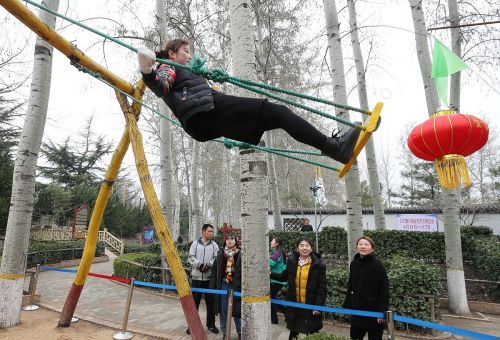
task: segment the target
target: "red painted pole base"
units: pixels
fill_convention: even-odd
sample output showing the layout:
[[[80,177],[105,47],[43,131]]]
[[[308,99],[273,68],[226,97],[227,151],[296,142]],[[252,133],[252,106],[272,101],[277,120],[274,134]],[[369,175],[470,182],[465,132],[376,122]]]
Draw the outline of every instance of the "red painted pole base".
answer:
[[[68,327],[71,325],[71,321],[82,291],[84,286],[79,286],[73,283],[68,294],[65,304],[61,313],[59,322],[57,327]]]
[[[207,340],[207,336],[204,329],[193,299],[192,294],[185,296],[180,298],[180,300],[190,332],[193,340]]]

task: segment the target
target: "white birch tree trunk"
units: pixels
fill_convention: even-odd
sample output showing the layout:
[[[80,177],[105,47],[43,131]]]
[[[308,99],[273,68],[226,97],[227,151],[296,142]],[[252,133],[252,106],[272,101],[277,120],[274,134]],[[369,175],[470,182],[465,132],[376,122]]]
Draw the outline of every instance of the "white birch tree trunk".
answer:
[[[223,189],[222,214],[220,226],[224,223],[228,223],[232,217],[231,212],[231,206],[230,201],[231,203],[232,192],[230,188],[232,187],[230,179],[230,163],[229,150],[225,149],[223,152],[223,175],[224,177],[223,184],[224,182]]]
[[[174,194],[173,181],[173,177],[172,140],[172,124],[167,120],[160,117],[160,159],[161,181],[161,201],[162,209],[170,227],[175,242],[179,235],[179,226],[176,226],[174,221],[175,201],[176,197]],[[167,41],[166,5],[165,0],[156,0],[156,14],[157,24],[160,35],[160,48],[164,47]],[[160,100],[160,111],[162,115],[169,117],[172,113],[163,100]]]
[[[185,145],[185,141],[182,135],[180,138],[181,146],[181,152],[183,157],[184,165],[184,176],[186,180],[187,195],[188,211],[188,224],[189,222],[188,231],[188,237],[189,241],[193,241],[193,223],[192,219],[191,192],[191,183],[189,169],[189,163],[187,155],[187,151]],[[189,145],[193,145],[193,141],[191,138]]]
[[[274,229],[279,230],[283,230],[280,206],[280,200],[278,188],[278,184],[276,175],[275,158],[274,154],[268,152],[266,155],[268,167],[269,185],[271,201],[271,206],[273,214],[274,225]],[[262,63],[264,63],[263,42],[261,22],[261,18],[260,5],[257,5],[256,13],[258,46],[258,56]],[[266,146],[272,148],[273,146],[273,135],[272,131],[267,131],[264,136]],[[267,75],[263,75],[263,79],[267,84],[268,80]]]
[[[239,184],[241,181],[241,174],[239,170],[233,175],[235,176],[234,183],[236,183],[234,190],[234,199],[232,205],[233,221],[233,225],[238,227],[242,226],[242,222],[241,215],[242,217],[241,196],[241,187]],[[236,159],[235,169],[240,169],[241,165],[241,160],[239,156]]]
[[[264,154],[253,149],[240,151],[241,209],[241,222],[243,249],[242,276],[242,316],[243,326],[242,333],[243,339],[257,339],[262,340],[271,339],[269,290],[270,286],[268,263],[269,257],[268,240],[266,236],[267,228],[267,166]],[[254,40],[251,4],[248,0],[229,0],[233,69],[236,76],[252,80],[256,78]],[[237,95],[250,96],[248,92],[238,89]],[[248,300],[250,298],[258,300],[252,302]]]
[[[34,200],[35,186],[36,165],[44,130],[50,93],[53,47],[42,39],[37,37],[34,52],[34,64],[30,96],[24,124],[19,144],[14,167],[11,200],[1,265],[0,270],[0,275],[13,275],[24,274],[29,243],[29,237]],[[0,328],[12,327],[20,322],[20,316],[22,300],[24,279],[0,279]],[[39,18],[50,27],[55,29],[56,17],[40,9]],[[59,0],[46,0],[45,5],[52,10],[57,11],[59,4]]]
[[[374,143],[372,136],[365,147],[365,152],[367,164],[370,190],[373,205],[374,217],[376,229],[381,230],[386,230],[386,224],[382,198],[382,193],[379,176]],[[354,0],[347,0],[347,4],[349,13],[349,19],[351,31],[351,42],[355,61],[358,89],[359,101],[361,108],[369,108],[367,92],[366,88],[365,67],[358,34],[358,29],[355,4]],[[364,122],[370,117],[369,116],[363,115]]]
[[[449,311],[458,314],[470,314],[467,299],[463,266],[460,229],[459,217],[460,209],[459,195],[458,190],[443,189],[442,193],[443,209],[444,229],[446,249],[447,283],[449,302]],[[435,83],[431,77],[431,60],[426,38],[427,32],[423,13],[421,0],[410,0],[410,4],[414,26],[417,50],[417,54],[423,80],[429,116],[439,108],[439,102]]]
[[[199,194],[200,185],[199,176],[200,162],[199,158],[200,154],[200,147],[199,142],[193,141],[192,161],[191,166],[191,205],[192,239],[194,240],[198,239],[201,235],[201,212]]]
[[[347,97],[344,73],[344,68],[341,41],[339,33],[339,25],[335,1],[323,0],[326,21],[330,61],[332,69],[332,79],[334,86],[334,100],[339,103],[347,103]],[[356,161],[345,177],[346,195],[347,224],[348,240],[348,249],[349,261],[352,260],[356,252],[356,240],[363,235],[361,196],[361,192],[358,167]],[[342,109],[336,108],[336,115],[345,119],[349,119],[349,113]],[[346,130],[345,126],[339,123],[339,129]]]
[[[160,117],[160,196],[160,204],[175,243],[178,238],[178,230],[173,223],[175,201],[175,197],[173,193],[173,184],[171,140],[171,124],[167,120]],[[166,4],[164,0],[156,0],[156,14],[157,28],[160,34],[160,50],[166,43],[167,38],[166,11]],[[167,285],[167,273],[166,269],[168,265],[165,254],[163,249],[161,249],[162,283]],[[171,113],[170,110],[163,100],[159,99],[159,107],[161,114],[168,117]],[[164,287],[161,292],[166,293],[166,289]]]
[[[460,108],[461,80],[461,71],[451,75],[450,88],[450,108],[459,112]],[[461,29],[457,27],[455,28],[450,28],[451,38],[451,44],[452,50],[458,57],[462,57],[461,54],[461,42],[462,38],[461,33]],[[448,0],[449,16],[449,20],[450,26],[455,26],[460,24],[459,14],[458,9],[458,5],[456,0]]]
[[[180,194],[181,196],[180,189],[180,185],[178,181],[179,176],[178,173],[178,168],[174,173],[174,179],[173,183],[175,196],[178,198],[175,200],[174,221],[174,226],[179,229],[178,230],[178,235],[180,235],[181,234],[180,229],[180,219],[181,205]],[[185,239],[190,237],[185,235],[184,236],[185,241],[188,241]]]
[[[283,230],[283,226],[282,222],[280,206],[280,200],[278,188],[278,184],[276,175],[275,160],[273,153],[267,153],[266,155],[269,173],[269,187],[271,199],[271,205],[273,214],[274,226],[274,230]],[[273,147],[272,131],[267,131],[265,134],[265,142],[267,147]]]

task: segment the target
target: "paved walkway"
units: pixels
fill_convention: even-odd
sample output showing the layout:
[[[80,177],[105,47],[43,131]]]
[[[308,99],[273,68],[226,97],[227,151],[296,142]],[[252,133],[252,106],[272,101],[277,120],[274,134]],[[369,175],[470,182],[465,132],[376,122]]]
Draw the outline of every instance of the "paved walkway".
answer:
[[[187,327],[182,308],[178,299],[174,297],[151,293],[135,287],[128,322],[128,331],[169,339],[192,339],[185,332]],[[99,324],[119,329],[121,328],[128,291],[128,286],[103,279],[88,277],[75,312],[76,317]],[[63,307],[70,287],[74,278],[74,274],[51,271],[44,271],[39,274],[36,293],[41,295],[40,305],[59,312]],[[113,272],[112,261],[115,256],[107,252],[111,261],[93,264],[90,272],[109,275]],[[288,339],[289,332],[284,326],[284,321],[280,320],[281,325],[272,325],[272,333],[273,339],[283,340]],[[200,308],[200,315],[204,325],[206,318],[205,308],[202,301]],[[222,339],[221,334],[216,335],[207,330],[208,339]],[[237,339],[234,323],[232,323],[232,339]],[[75,266],[67,269],[76,269]],[[219,327],[217,318],[217,327]]]
[[[179,300],[175,297],[156,294],[135,288],[128,323],[128,330],[137,333],[168,339],[192,339],[185,332],[187,326]],[[121,328],[128,290],[128,286],[103,279],[89,277],[84,288],[74,315],[85,320],[117,329]],[[53,310],[61,312],[70,287],[74,278],[74,274],[51,271],[40,272],[37,287],[37,293],[41,295],[41,305]],[[443,323],[452,326],[500,336],[500,316],[486,315],[487,321],[448,317],[443,318]],[[91,272],[109,275],[113,272],[112,262],[115,255],[107,252],[110,257],[110,261],[91,265]],[[279,325],[272,325],[272,339],[281,340],[287,340],[289,332],[285,327],[282,318]],[[348,335],[349,330],[347,324],[336,324],[332,325],[325,325],[325,331],[330,331],[340,335]],[[204,324],[206,316],[204,304],[200,308],[200,316]],[[208,339],[221,339],[221,335],[216,335],[207,330]],[[399,333],[397,338],[415,338],[404,333]],[[238,339],[232,323],[232,339]],[[464,338],[458,336],[451,337],[459,340]],[[440,335],[441,340],[447,336]]]

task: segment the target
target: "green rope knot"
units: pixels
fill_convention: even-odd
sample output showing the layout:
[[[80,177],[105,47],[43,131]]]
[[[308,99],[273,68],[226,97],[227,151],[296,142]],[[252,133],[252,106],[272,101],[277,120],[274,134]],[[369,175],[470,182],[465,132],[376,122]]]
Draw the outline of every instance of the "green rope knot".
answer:
[[[224,138],[223,141],[224,146],[229,149],[231,149],[236,146],[234,141],[230,140],[231,139]]]
[[[205,62],[206,64],[207,60],[202,58],[197,54],[195,54],[192,59],[189,65],[191,68],[193,73],[203,76],[205,78],[209,78],[211,72],[205,67]]]
[[[230,78],[229,74],[222,69],[220,68],[215,68],[210,74],[210,79],[214,80],[214,81],[219,83],[223,83],[229,80]]]
[[[234,147],[236,147],[240,149],[248,149],[252,147],[252,145],[248,143],[236,141],[231,139],[225,138],[224,137],[223,142],[224,146],[229,149],[231,149]]]
[[[210,70],[205,67],[207,60],[206,58],[202,58],[197,54],[195,54],[192,59],[189,65],[193,73],[200,75],[207,79],[212,80],[216,82],[223,83],[229,80],[230,76],[225,71],[220,68],[217,68],[213,70]]]

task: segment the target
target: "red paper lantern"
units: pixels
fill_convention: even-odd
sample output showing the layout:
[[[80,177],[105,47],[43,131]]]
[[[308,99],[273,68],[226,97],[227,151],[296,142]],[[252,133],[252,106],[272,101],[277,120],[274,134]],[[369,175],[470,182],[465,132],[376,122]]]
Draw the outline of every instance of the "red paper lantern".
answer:
[[[447,188],[455,188],[460,184],[470,185],[464,157],[469,156],[483,147],[487,142],[489,133],[489,129],[485,122],[478,118],[471,115],[463,114],[458,114],[453,111],[442,111],[435,114],[428,120],[414,128],[408,138],[408,145],[412,153],[419,158],[430,161],[435,161],[436,170],[438,171],[438,176],[442,185]]]

